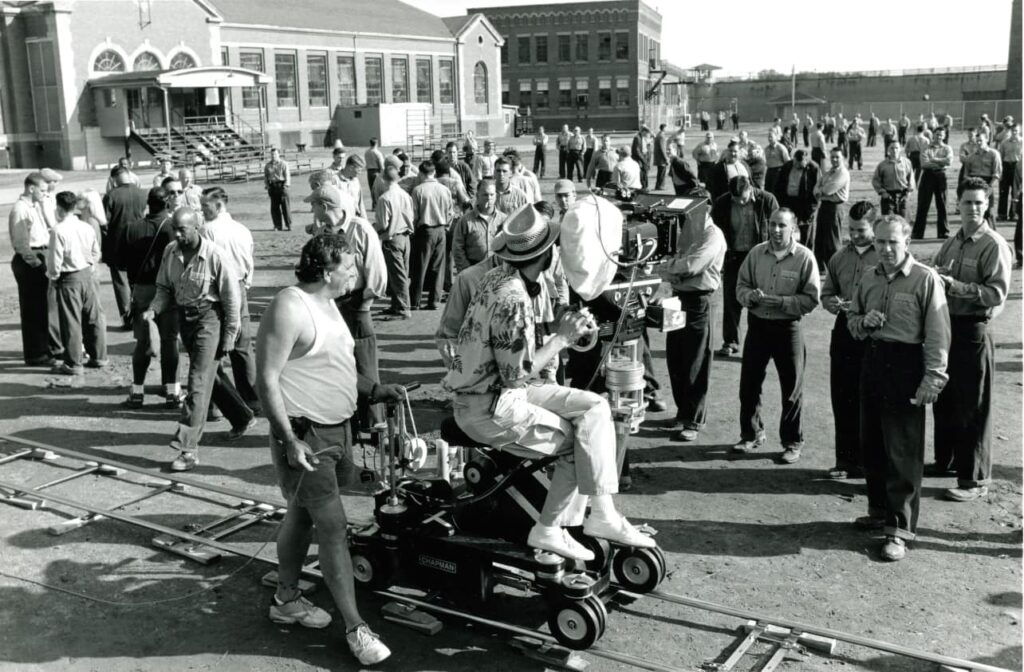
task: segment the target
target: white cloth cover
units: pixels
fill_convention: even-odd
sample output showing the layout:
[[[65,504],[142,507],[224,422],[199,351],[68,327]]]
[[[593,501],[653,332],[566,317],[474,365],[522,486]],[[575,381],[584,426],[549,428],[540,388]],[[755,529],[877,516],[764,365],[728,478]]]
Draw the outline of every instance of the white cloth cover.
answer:
[[[621,246],[624,217],[620,210],[607,199],[591,194],[579,197],[562,219],[560,233],[560,251],[563,268],[569,285],[585,300],[594,299],[604,291],[613,279],[617,266],[609,257],[616,258]]]

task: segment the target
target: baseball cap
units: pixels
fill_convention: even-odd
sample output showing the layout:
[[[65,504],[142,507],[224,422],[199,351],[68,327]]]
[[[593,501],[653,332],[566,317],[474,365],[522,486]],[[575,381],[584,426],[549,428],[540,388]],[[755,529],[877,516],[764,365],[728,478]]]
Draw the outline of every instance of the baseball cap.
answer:
[[[567,179],[558,179],[554,185],[554,195],[570,193],[575,192],[575,187],[571,181]]]
[[[318,203],[329,209],[348,208],[352,206],[352,201],[351,197],[346,196],[336,187],[330,184],[326,184],[321,186],[302,200],[307,203],[313,204]]]

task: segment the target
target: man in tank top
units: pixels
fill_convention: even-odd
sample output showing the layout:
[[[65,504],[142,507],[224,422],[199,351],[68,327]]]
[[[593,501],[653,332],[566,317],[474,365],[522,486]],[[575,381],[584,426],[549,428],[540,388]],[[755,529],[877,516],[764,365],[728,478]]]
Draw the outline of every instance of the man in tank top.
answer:
[[[355,602],[352,565],[347,546],[347,519],[339,494],[339,482],[346,485],[356,470],[351,455],[351,419],[360,395],[372,403],[401,399],[406,391],[399,385],[381,385],[357,373],[353,338],[334,300],[354,290],[359,275],[356,258],[342,235],[324,234],[313,237],[304,246],[295,272],[299,283],[278,293],[262,318],[257,338],[257,385],[271,429],[271,452],[282,492],[289,505],[278,536],[279,580],[269,613],[274,622],[324,629],[331,621],[331,616],[302,597],[297,583],[309,548],[312,527],[316,525],[323,576],[345,623],[347,643],[361,665],[373,665],[387,658],[391,653],[360,615]]]

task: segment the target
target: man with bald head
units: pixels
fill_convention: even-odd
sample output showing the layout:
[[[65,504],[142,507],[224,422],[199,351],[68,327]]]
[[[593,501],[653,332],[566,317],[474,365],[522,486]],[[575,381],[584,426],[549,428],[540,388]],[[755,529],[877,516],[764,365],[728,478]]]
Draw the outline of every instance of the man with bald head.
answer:
[[[233,425],[224,440],[239,439],[254,423],[254,414],[241,398],[219,363],[234,346],[240,326],[240,288],[233,264],[219,246],[199,234],[203,217],[189,207],[180,207],[172,216],[173,241],[165,248],[156,280],[156,295],[142,318],[152,320],[168,310],[177,310],[181,338],[189,355],[188,387],[177,428],[169,446],[180,453],[170,466],[172,471],[189,471],[199,465],[198,449],[211,399]]]
[[[186,168],[181,168],[178,173],[178,179],[181,184],[182,189],[180,205],[186,206],[195,211],[201,212],[202,204],[202,197],[203,189],[194,182],[193,170]]]

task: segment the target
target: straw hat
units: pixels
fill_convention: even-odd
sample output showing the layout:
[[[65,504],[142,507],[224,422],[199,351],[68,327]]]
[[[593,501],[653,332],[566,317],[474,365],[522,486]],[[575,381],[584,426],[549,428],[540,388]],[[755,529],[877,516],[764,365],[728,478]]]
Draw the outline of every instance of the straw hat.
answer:
[[[549,224],[539,212],[529,203],[515,210],[504,223],[503,230],[504,245],[502,249],[494,248],[494,254],[505,261],[526,261],[540,256],[558,240],[558,225]]]

